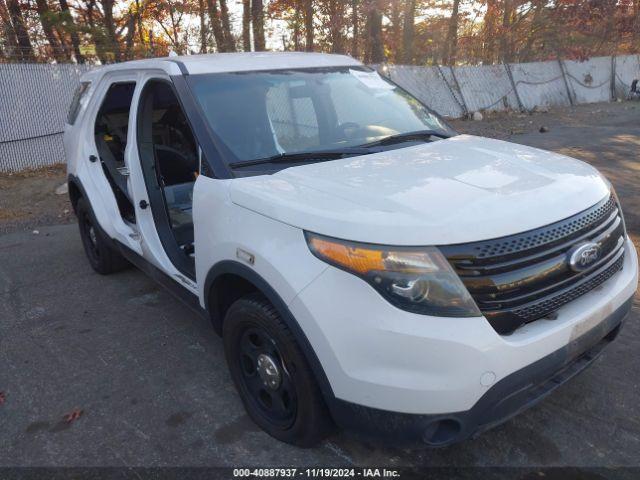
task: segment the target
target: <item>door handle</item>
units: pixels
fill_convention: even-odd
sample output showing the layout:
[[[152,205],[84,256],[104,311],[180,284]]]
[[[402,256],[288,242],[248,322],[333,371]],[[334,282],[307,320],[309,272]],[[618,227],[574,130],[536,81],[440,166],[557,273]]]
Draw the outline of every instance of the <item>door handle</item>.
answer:
[[[146,209],[149,205],[147,201],[143,199],[139,203],[140,208],[142,209]]]

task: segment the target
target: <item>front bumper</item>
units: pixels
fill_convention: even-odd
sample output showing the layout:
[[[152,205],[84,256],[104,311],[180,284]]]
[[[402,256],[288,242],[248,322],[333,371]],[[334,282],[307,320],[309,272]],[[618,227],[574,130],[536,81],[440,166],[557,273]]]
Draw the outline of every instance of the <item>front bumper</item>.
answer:
[[[432,415],[405,414],[366,407],[348,402],[337,400],[332,407],[332,413],[336,422],[343,428],[369,436],[379,437],[396,444],[422,442],[434,446],[442,446],[461,441],[502,423],[535,404],[591,364],[608,344],[615,339],[632,304],[632,297],[596,327],[564,347],[528,366],[505,377],[488,390],[472,408],[466,411]]]
[[[568,378],[584,367],[600,348],[593,346],[606,337],[605,343],[615,336],[614,331],[628,309],[638,281],[637,256],[633,244],[627,239],[625,246],[626,253],[622,270],[595,289],[558,309],[553,320],[542,319],[525,325],[509,336],[499,335],[483,317],[465,318],[441,318],[408,313],[393,307],[365,282],[349,273],[329,267],[289,302],[288,307],[309,340],[331,387],[328,403],[337,422],[351,429],[380,431],[390,438],[394,431],[402,432],[401,438],[424,439],[426,427],[436,430],[427,435],[431,444],[443,444],[459,440],[502,421],[543,396],[555,382]],[[436,419],[450,419],[450,422],[434,424]]]

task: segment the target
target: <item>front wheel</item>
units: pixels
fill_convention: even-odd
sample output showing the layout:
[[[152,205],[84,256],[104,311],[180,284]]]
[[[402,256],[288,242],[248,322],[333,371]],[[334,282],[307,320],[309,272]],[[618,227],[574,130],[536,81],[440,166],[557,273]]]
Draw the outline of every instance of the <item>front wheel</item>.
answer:
[[[259,295],[249,295],[233,303],[226,314],[223,326],[223,338],[226,358],[233,380],[248,413],[255,423],[272,436],[284,442],[303,447],[311,447],[324,438],[332,429],[333,425],[312,372],[291,332],[272,305]]]

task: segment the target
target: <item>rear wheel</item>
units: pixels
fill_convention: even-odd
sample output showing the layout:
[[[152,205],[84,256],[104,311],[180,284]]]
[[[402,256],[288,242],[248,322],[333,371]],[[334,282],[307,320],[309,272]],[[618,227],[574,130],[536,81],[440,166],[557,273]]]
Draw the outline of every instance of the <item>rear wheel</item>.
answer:
[[[116,272],[124,269],[130,267],[130,263],[115,250],[111,247],[97,226],[92,212],[88,202],[83,198],[79,198],[75,208],[78,219],[80,234],[84,249],[90,264],[95,271],[104,275]]]
[[[226,359],[234,382],[249,415],[255,423],[272,436],[282,441],[304,447],[314,446],[331,431],[333,425],[312,372],[291,332],[272,305],[261,296],[252,294],[236,301],[228,310],[223,325],[223,336]]]

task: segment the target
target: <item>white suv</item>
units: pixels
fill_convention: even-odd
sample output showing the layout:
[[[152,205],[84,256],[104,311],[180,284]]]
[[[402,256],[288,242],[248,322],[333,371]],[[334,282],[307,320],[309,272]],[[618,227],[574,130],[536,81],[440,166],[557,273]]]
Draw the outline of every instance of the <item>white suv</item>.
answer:
[[[273,437],[302,446],[313,445],[335,425],[394,441],[445,445],[470,437],[522,411],[586,366],[619,331],[637,286],[637,256],[626,232],[620,206],[609,182],[591,166],[564,156],[506,142],[457,134],[439,117],[405,91],[350,57],[307,53],[249,53],[174,57],[114,64],[86,74],[71,107],[64,139],[68,159],[69,189],[87,256],[94,270],[106,275],[134,263],[207,318],[222,336],[231,375],[250,417]]]

